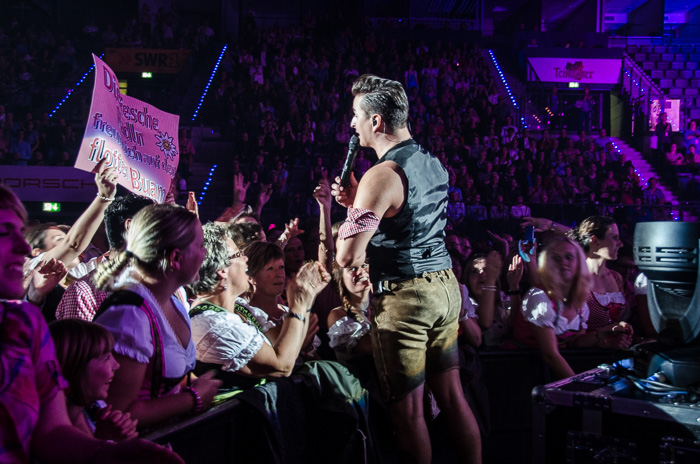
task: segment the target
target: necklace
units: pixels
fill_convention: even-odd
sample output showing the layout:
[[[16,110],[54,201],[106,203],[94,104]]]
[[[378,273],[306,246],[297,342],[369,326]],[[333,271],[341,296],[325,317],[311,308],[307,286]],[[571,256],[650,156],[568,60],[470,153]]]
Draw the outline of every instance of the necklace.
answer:
[[[263,328],[248,309],[235,302],[233,312],[235,313],[246,323],[255,326],[263,334]],[[189,313],[191,319],[192,318],[208,310],[216,312],[229,312],[228,310],[220,306],[214,304],[202,299],[203,303],[191,309]]]

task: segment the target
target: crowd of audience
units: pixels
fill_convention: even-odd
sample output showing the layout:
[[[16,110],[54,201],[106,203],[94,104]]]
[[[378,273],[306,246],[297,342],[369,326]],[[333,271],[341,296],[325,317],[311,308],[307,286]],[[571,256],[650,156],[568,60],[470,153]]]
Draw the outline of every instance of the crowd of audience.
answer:
[[[140,11],[120,24],[99,18],[100,23],[92,14],[85,14],[82,27],[61,28],[51,23],[54,18],[38,7],[12,9],[8,7],[5,15],[0,15],[0,73],[5,77],[0,84],[0,164],[73,166],[83,133],[84,121],[67,119],[60,115],[49,117],[51,111],[66,95],[67,90],[73,90],[73,105],[89,104],[89,95],[75,96],[76,83],[92,64],[92,53],[99,55],[108,47],[145,48],[177,48],[191,50],[195,57],[204,54],[213,46],[214,32],[206,21],[181,14],[178,10],[162,7],[156,12],[150,12],[148,3],[144,3]]]
[[[366,21],[352,29],[331,13],[318,18],[307,15],[300,26],[257,28],[253,14],[246,12],[242,40],[225,51],[202,118],[234,142],[233,152],[225,163],[227,179],[242,171],[249,185],[247,203],[254,203],[263,189],[269,195],[266,222],[278,222],[287,217],[318,213],[308,188],[322,177],[332,179],[340,172],[351,133],[349,125],[352,79],[367,71],[403,82],[410,100],[412,137],[441,159],[450,172],[450,227],[462,232],[482,225],[512,232],[517,219],[548,204],[577,204],[582,212],[610,214],[616,205],[624,206],[625,224],[650,217],[664,219],[668,212],[658,206],[667,202],[660,190],[643,184],[626,158],[615,150],[603,128],[595,137],[583,131],[533,134],[517,127],[479,46],[470,43],[398,41]],[[203,20],[196,26],[173,9],[150,12],[147,4],[120,28],[88,21],[82,31],[57,34],[47,27],[38,33],[27,23],[12,17],[0,31],[0,43],[4,44],[0,66],[10,78],[0,87],[0,164],[73,166],[82,130],[70,121],[34,110],[58,99],[59,84],[89,62],[89,52],[107,46],[146,47],[180,47],[202,52],[222,38]],[[182,155],[177,186],[184,192],[195,161],[194,147],[185,133],[181,134]],[[358,179],[373,163],[373,154],[361,151],[354,168]],[[698,162],[684,155],[682,171],[696,172]],[[697,131],[690,126],[685,137],[692,139]],[[212,199],[228,203],[226,197]],[[58,60],[65,53],[72,58]]]
[[[276,223],[298,211],[313,215],[316,211],[309,187],[325,176],[333,180],[342,168],[350,135],[350,82],[359,75],[369,71],[404,83],[410,102],[410,126],[413,137],[441,160],[450,173],[450,227],[462,232],[483,226],[512,231],[519,218],[531,214],[530,207],[542,212],[548,204],[576,204],[580,213],[612,213],[619,205],[628,226],[646,217],[665,218],[669,212],[657,206],[667,204],[661,191],[641,181],[630,161],[614,147],[604,128],[594,135],[581,131],[571,135],[564,129],[554,135],[545,130],[538,135],[516,125],[483,53],[476,44],[415,41],[400,42],[364,23],[363,27],[352,29],[335,24],[334,17],[308,18],[301,27],[250,30],[249,39],[226,50],[213,86],[217,89],[208,104],[205,120],[220,126],[223,134],[235,143],[226,175],[242,173],[251,185],[246,202],[254,204],[261,189],[269,193],[266,222]],[[358,179],[374,162],[372,153],[361,151],[353,171]],[[330,25],[337,25],[340,33],[329,34]]]
[[[10,271],[3,275],[4,298],[22,298],[41,306],[45,318],[94,320],[107,331],[57,322],[52,331],[84,332],[85,341],[63,336],[58,344],[61,363],[71,386],[67,398],[58,392],[67,386],[54,361],[54,371],[40,373],[53,383],[38,387],[65,429],[72,422],[86,437],[45,428],[43,411],[22,433],[54,440],[64,436],[84,445],[93,459],[111,450],[128,459],[130,449],[109,443],[95,445],[90,435],[128,441],[140,430],[211,406],[222,383],[229,389],[249,388],[262,378],[286,377],[311,360],[367,358],[370,289],[366,266],[341,270],[333,261],[332,203],[328,184],[340,171],[350,135],[350,84],[367,70],[403,82],[410,100],[411,134],[447,166],[450,184],[446,243],[462,287],[461,350],[477,354],[481,349],[537,348],[556,378],[574,373],[560,352],[561,347],[628,348],[636,336],[654,337],[645,308],[630,290],[637,274],[621,249],[629,224],[576,211],[574,230],[547,217],[534,217],[529,205],[581,203],[623,205],[603,212],[632,211],[621,219],[663,218],[641,207],[665,203],[653,178],[645,188],[629,162],[616,150],[604,129],[594,138],[585,133],[532,136],[514,125],[480,49],[472,44],[398,42],[378,33],[367,23],[359,29],[342,28],[331,16],[315,20],[309,16],[299,28],[259,30],[248,20],[249,39],[231,48],[222,61],[207,117],[222,122],[222,132],[235,142],[235,155],[230,159],[234,201],[215,224],[200,225],[194,200],[186,206],[153,205],[132,195],[117,195],[113,170],[101,168],[96,176],[99,196],[67,233],[55,225],[44,226],[40,246],[29,245],[17,235],[27,218],[10,190],[0,190],[0,211],[6,233],[0,237]],[[56,161],[76,139],[66,122],[51,124],[43,116],[37,127],[29,110],[20,125],[0,106],[5,162],[34,165],[37,151]],[[121,36],[91,27],[86,32],[123,44],[176,44],[171,15],[151,21],[144,10]],[[4,57],[8,71],[18,66],[16,51],[23,45],[30,57],[42,50],[39,36],[25,44],[20,24],[0,36],[15,51]],[[103,214],[110,248],[87,252]],[[206,25],[182,35],[204,47],[215,35]],[[521,226],[533,225],[545,247],[518,240]],[[84,341],[86,350],[73,373],[64,355]],[[478,378],[462,375],[464,394],[477,403]],[[274,208],[285,226],[270,230],[259,220]],[[371,166],[373,155],[362,151],[354,168],[357,179]],[[89,366],[100,371],[104,381],[95,387],[82,381]],[[86,418],[82,413],[97,400],[111,404]],[[53,344],[46,344],[42,356],[55,361]],[[47,329],[38,316],[31,322],[40,335]],[[38,453],[25,438],[21,454]],[[478,354],[461,368],[472,374]],[[138,442],[148,453],[168,453]],[[483,413],[477,419],[483,430],[489,418]],[[18,269],[26,257],[25,283]],[[48,141],[54,131],[60,146]],[[2,342],[13,336],[2,329]],[[313,217],[300,227],[299,218]],[[202,375],[191,381],[193,369]],[[11,100],[14,111],[23,107]]]

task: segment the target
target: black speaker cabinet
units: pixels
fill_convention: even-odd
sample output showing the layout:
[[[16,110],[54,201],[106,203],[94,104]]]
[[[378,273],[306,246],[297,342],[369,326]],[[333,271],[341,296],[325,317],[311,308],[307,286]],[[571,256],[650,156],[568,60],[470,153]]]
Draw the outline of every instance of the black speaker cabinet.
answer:
[[[578,375],[533,389],[533,463],[542,464],[625,463],[700,463],[700,403],[697,398],[686,396],[653,397],[636,389],[629,380],[611,376],[609,372],[601,369],[594,369]]]

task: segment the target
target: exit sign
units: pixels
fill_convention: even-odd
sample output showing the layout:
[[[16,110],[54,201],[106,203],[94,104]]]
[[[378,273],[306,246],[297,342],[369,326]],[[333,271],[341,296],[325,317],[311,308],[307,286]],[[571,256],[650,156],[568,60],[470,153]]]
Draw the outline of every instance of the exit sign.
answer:
[[[55,202],[44,202],[43,204],[43,208],[42,208],[44,212],[60,212],[61,210],[61,203]]]

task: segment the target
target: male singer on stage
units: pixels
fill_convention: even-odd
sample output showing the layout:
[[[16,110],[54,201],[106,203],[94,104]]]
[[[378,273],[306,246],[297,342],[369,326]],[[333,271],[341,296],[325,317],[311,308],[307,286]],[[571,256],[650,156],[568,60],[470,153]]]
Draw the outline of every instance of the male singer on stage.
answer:
[[[448,422],[448,428],[461,462],[481,463],[481,447],[478,426],[464,397],[458,372],[457,335],[461,298],[457,281],[451,270],[451,261],[443,241],[448,197],[448,173],[441,163],[413,140],[407,126],[408,102],[404,87],[398,82],[365,74],[353,83],[353,116],[351,125],[358,134],[361,146],[373,148],[380,160],[365,173],[358,185],[353,177],[346,187],[333,183],[332,193],[340,204],[348,208],[347,218],[339,231],[336,260],[344,268],[359,267],[369,258],[370,278],[374,291],[371,309],[373,353],[382,388],[396,429],[401,462],[430,463],[432,454],[430,440],[423,412],[424,384],[426,380]]]

